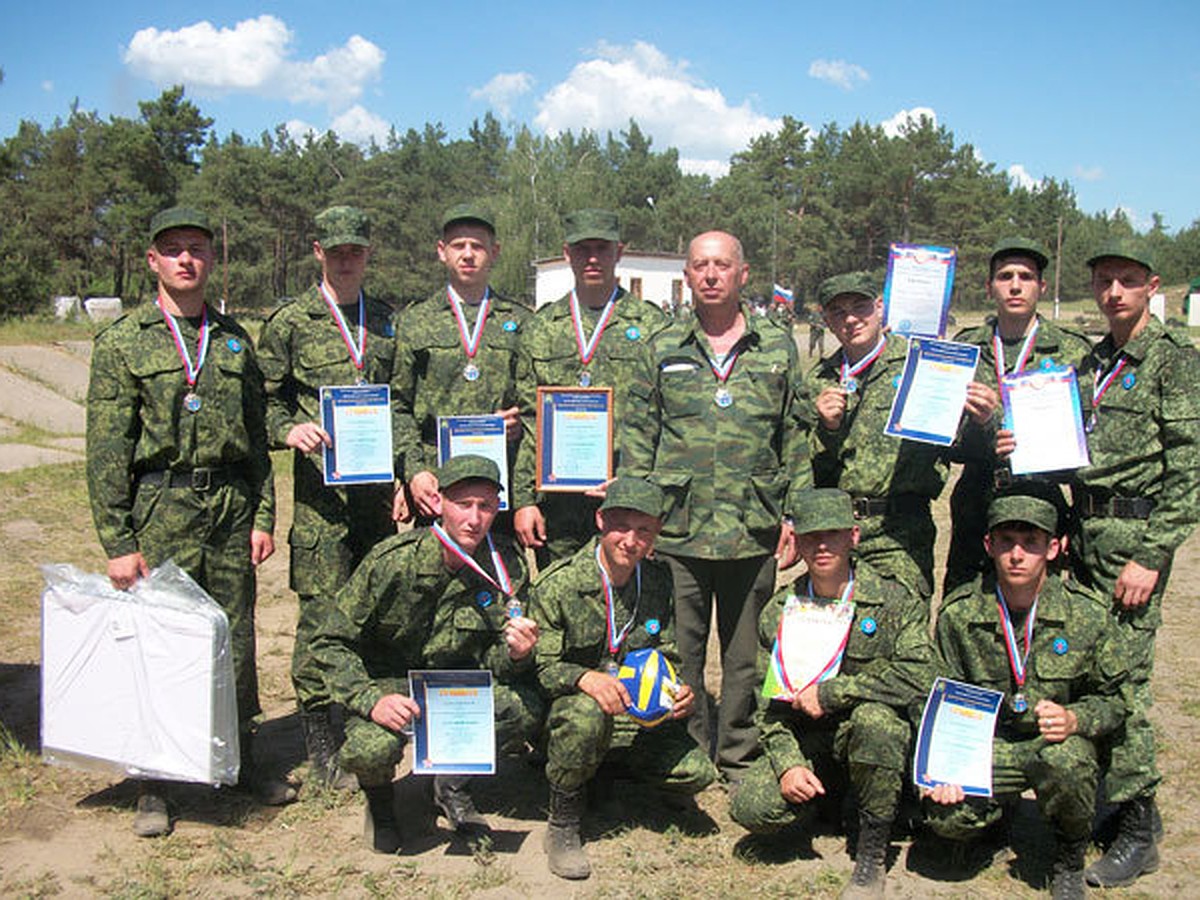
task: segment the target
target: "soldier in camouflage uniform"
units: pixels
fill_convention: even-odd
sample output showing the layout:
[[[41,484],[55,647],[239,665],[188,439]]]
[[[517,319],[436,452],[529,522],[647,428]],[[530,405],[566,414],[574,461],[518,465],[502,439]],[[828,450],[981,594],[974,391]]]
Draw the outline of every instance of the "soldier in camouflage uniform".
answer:
[[[1091,465],[1076,472],[1071,486],[1078,527],[1073,556],[1077,578],[1108,596],[1130,655],[1136,703],[1124,730],[1113,736],[1110,765],[1105,776],[1106,799],[1120,805],[1120,833],[1103,860],[1088,868],[1089,884],[1104,886],[1126,884],[1159,865],[1153,834],[1158,818],[1154,797],[1161,777],[1155,765],[1155,738],[1148,716],[1156,630],[1161,624],[1161,602],[1175,551],[1193,529],[1200,514],[1200,406],[1194,393],[1200,381],[1200,358],[1187,336],[1168,330],[1149,312],[1150,299],[1160,286],[1151,256],[1136,242],[1122,241],[1105,247],[1089,260],[1094,297],[1111,330],[1084,361],[1080,378]]]
[[[575,493],[537,493],[536,488],[536,406],[538,386],[612,387],[613,391],[614,447],[619,465],[622,428],[628,416],[630,381],[648,341],[669,321],[658,306],[626,292],[618,283],[615,270],[622,251],[617,215],[604,210],[584,209],[566,215],[564,254],[575,275],[575,288],[569,294],[541,308],[525,327],[518,349],[517,382],[521,419],[526,434],[519,447],[512,483],[516,533],[524,545],[534,547],[539,570],[554,560],[568,557],[591,539],[593,517],[600,500]]]
[[[928,604],[898,582],[882,578],[868,563],[852,559],[859,535],[849,495],[839,489],[823,488],[803,492],[797,497],[795,529],[799,552],[807,566],[806,574],[773,596],[759,620],[759,676],[766,679],[782,616],[805,596],[854,603],[841,669],[830,679],[794,687],[791,697],[759,698],[758,726],[763,756],[754,762],[731,804],[731,818],[753,832],[772,832],[806,817],[820,799],[840,791],[848,781],[856,796],[859,814],[856,866],[845,896],[882,895],[887,847],[899,803],[912,740],[911,715],[928,691],[931,655],[928,633]]]
[[[900,580],[927,598],[932,594],[933,549],[937,534],[929,504],[939,496],[948,474],[943,450],[931,444],[894,438],[884,433],[909,348],[905,337],[882,332],[883,304],[877,283],[866,273],[851,273],[828,278],[819,286],[818,297],[828,329],[840,343],[840,349],[811,368],[809,390],[815,398],[810,446],[814,483],[820,487],[838,487],[851,495],[861,534],[857,555],[884,576]],[[969,388],[966,409],[971,416],[987,422],[995,406],[995,393],[974,383]]]
[[[267,398],[267,433],[273,448],[293,448],[294,518],[290,533],[290,586],[299,596],[299,611],[292,660],[292,677],[312,772],[327,786],[353,787],[332,765],[338,742],[331,724],[329,692],[311,662],[311,638],[323,614],[323,605],[343,585],[370,548],[396,530],[391,518],[393,491],[390,483],[329,487],[323,483],[323,451],[332,441],[320,424],[320,387],[361,383],[386,384],[392,376],[393,336],[390,307],[363,294],[362,284],[370,254],[369,219],[355,207],[336,206],[325,210],[316,217],[317,238],[312,249],[321,267],[321,281],[298,298],[286,301],[268,318],[259,339],[259,361],[264,375]]]
[[[758,617],[775,584],[776,558],[785,568],[795,556],[788,514],[794,492],[811,485],[797,349],[789,330],[768,319],[752,315],[739,299],[749,273],[739,241],[731,235],[712,231],[692,240],[684,273],[695,299],[695,318],[674,323],[655,340],[630,393],[621,473],[648,478],[665,490],[667,511],[658,548],[671,565],[675,587],[676,621],[683,680],[694,687],[701,701],[688,726],[700,745],[710,749],[715,729],[717,764],[727,779],[736,782],[758,748],[753,720]],[[722,689],[716,729],[710,728],[709,699],[702,679],[715,594],[722,660]]]
[[[493,460],[461,454],[436,471],[440,493],[441,522],[396,535],[376,545],[338,594],[326,619],[320,624],[311,649],[334,697],[349,710],[345,741],[338,753],[340,766],[357,776],[366,798],[367,841],[377,852],[394,853],[401,844],[394,810],[392,783],[395,765],[400,761],[417,704],[406,695],[409,669],[486,668],[493,672],[497,741],[502,752],[517,752],[538,734],[543,706],[533,675],[533,649],[539,635],[536,623],[520,614],[528,578],[522,556],[504,537],[489,535],[498,508],[499,470]],[[468,794],[466,776],[435,776],[434,798],[454,830],[471,834],[487,827]]]
[[[551,788],[546,848],[551,872],[568,879],[588,878],[590,867],[579,836],[585,786],[607,756],[627,763],[634,776],[670,791],[691,794],[702,791],[718,774],[708,757],[689,734],[682,720],[691,712],[694,694],[686,684],[678,689],[671,718],[647,730],[622,714],[632,703],[628,692],[614,674],[629,651],[654,647],[677,668],[681,664],[675,643],[671,571],[665,563],[650,558],[661,523],[663,495],[659,488],[641,479],[622,477],[610,484],[595,520],[601,533],[570,558],[553,563],[539,578],[530,593],[532,615],[543,630],[535,652],[539,682],[552,700],[548,720],[549,742],[546,774]]]
[[[214,260],[213,232],[204,213],[178,206],[161,212],[152,219],[147,261],[159,284],[157,302],[133,310],[100,332],[95,340],[87,402],[87,475],[92,514],[114,588],[124,590],[170,557],[214,597],[228,615],[242,740],[241,783],[254,787],[262,800],[279,804],[295,798],[295,791],[253,766],[251,726],[259,712],[254,633],[255,567],[273,553],[274,493],[266,441],[262,377],[248,335],[237,323],[207,306],[203,291]],[[143,837],[169,833],[171,825],[163,787],[142,781],[134,830]]]
[[[492,290],[487,280],[500,251],[491,211],[470,203],[457,205],[444,214],[437,252],[448,273],[448,285],[426,300],[408,307],[397,316],[395,370],[392,383],[392,395],[398,431],[397,455],[416,511],[425,521],[437,517],[438,486],[432,472],[437,464],[437,420],[439,415],[499,414],[505,418],[510,448],[510,472],[521,435],[515,380],[517,343],[529,311]]]
[[[999,240],[990,258],[987,291],[996,306],[996,314],[988,317],[982,325],[960,331],[953,340],[980,346],[979,380],[998,393],[1000,375],[1031,369],[1073,365],[1077,371],[1092,346],[1085,336],[1043,318],[1036,307],[1046,288],[1043,273],[1048,261],[1044,248],[1027,238],[1012,237]],[[999,404],[991,422],[983,426],[969,421],[965,427],[961,458],[963,468],[950,500],[952,531],[942,595],[948,595],[956,586],[972,581],[989,564],[983,549],[986,511],[997,483],[1006,484],[1012,477],[1006,462],[997,462],[994,451],[994,433],[1002,412]]]
[[[960,786],[943,784],[927,792],[929,824],[936,833],[952,840],[966,840],[1001,820],[1004,803],[1013,803],[1026,788],[1035,790],[1039,808],[1052,825],[1058,843],[1051,888],[1055,897],[1083,897],[1084,857],[1089,838],[1099,773],[1096,742],[1120,729],[1128,711],[1128,667],[1120,633],[1100,595],[1047,571],[1061,549],[1058,511],[1050,493],[1058,489],[1043,482],[1023,482],[991,501],[985,547],[994,569],[955,591],[941,605],[935,633],[939,672],[947,677],[1004,693],[993,744],[992,798],[965,797]]]

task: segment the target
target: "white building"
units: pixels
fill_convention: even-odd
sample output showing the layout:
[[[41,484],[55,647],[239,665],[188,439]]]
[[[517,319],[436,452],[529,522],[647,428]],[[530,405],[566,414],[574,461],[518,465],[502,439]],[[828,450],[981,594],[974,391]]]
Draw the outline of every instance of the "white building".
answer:
[[[686,257],[680,254],[643,252],[626,250],[617,265],[616,274],[620,285],[632,294],[661,306],[666,301],[675,309],[683,304],[692,305],[691,292],[684,283],[683,270]],[[568,262],[561,256],[536,260],[532,264],[535,271],[535,305],[538,309],[545,304],[561,297],[574,287],[574,277]]]

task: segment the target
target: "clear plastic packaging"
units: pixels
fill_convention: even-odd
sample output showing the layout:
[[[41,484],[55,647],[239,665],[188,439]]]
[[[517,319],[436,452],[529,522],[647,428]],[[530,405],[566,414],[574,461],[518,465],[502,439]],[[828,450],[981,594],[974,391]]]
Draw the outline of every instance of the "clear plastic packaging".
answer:
[[[228,618],[216,602],[172,561],[167,561],[128,591],[114,590],[106,576],[85,573],[67,564],[42,566],[46,584],[42,597],[42,751],[46,762],[142,778],[234,785],[239,767],[238,725]]]

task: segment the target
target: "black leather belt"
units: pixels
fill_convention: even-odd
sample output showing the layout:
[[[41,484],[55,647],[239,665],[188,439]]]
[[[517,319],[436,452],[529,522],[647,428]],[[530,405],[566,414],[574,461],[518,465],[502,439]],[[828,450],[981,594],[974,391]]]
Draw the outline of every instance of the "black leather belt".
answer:
[[[876,516],[883,516],[890,512],[896,513],[919,512],[929,509],[929,499],[913,494],[900,494],[889,497],[866,497],[862,496],[852,497],[853,514],[856,520]]]
[[[1147,519],[1154,507],[1154,500],[1150,498],[1134,497],[1099,496],[1089,493],[1082,496],[1076,506],[1076,513],[1083,518],[1104,518]]]
[[[168,488],[189,488],[199,492],[203,492],[223,486],[239,477],[230,467],[199,467],[195,469],[147,472],[138,477],[138,484],[156,485],[165,483]]]

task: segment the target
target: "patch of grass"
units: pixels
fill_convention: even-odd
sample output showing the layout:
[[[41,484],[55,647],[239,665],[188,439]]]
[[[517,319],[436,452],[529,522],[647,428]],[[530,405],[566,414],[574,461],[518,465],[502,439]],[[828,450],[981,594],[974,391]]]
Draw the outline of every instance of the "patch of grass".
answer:
[[[0,344],[26,344],[76,340],[90,340],[99,328],[85,317],[75,321],[61,321],[48,314],[0,320]]]
[[[6,879],[0,882],[0,893],[15,900],[39,900],[43,898],[58,896],[64,892],[56,874],[48,871],[43,871],[35,875],[10,881]]]
[[[0,807],[7,811],[12,808],[25,806],[33,800],[37,793],[37,777],[42,767],[37,753],[24,746],[4,724],[0,721]]]
[[[1179,708],[1182,713],[1194,718],[1200,718],[1200,700],[1191,699],[1181,701]]]

